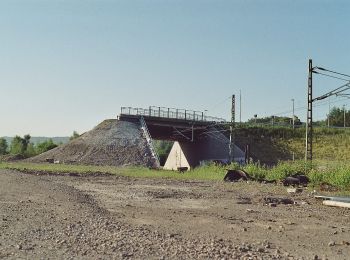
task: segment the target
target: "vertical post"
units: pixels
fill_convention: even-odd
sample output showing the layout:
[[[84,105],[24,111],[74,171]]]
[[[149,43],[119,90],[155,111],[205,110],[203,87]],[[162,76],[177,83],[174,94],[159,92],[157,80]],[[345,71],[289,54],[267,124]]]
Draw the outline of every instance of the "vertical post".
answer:
[[[230,159],[230,161],[231,163],[234,159],[234,136],[235,118],[235,95],[232,95],[232,100],[231,113],[231,117],[230,134],[229,152]]]
[[[185,121],[187,118],[187,111],[185,109]]]
[[[344,124],[344,129],[346,126],[346,116],[345,105],[343,105],[343,110],[344,116],[343,114],[344,120],[343,118]]]
[[[307,110],[306,130],[306,142],[305,157],[305,161],[309,161],[308,160],[312,161],[312,136],[313,132],[312,121],[312,104],[313,100],[312,99],[312,76],[313,70],[312,63],[312,59],[309,59],[308,79],[308,91]]]
[[[191,142],[195,141],[194,140],[194,126],[192,123],[192,130],[191,128],[192,132],[192,135]]]
[[[162,108],[158,107],[158,117],[160,117],[160,113],[161,109]]]
[[[167,118],[169,118],[169,112],[170,108],[168,108],[167,111]]]
[[[292,118],[292,127],[294,131],[295,128],[295,121],[294,106],[294,99],[292,99],[292,109],[293,113]]]
[[[328,111],[328,129],[330,126],[330,97],[328,97],[329,113]]]
[[[239,107],[240,115],[240,125],[242,123],[241,119],[242,113],[241,114],[242,108],[241,104],[242,105],[241,91],[240,89],[240,109]]]

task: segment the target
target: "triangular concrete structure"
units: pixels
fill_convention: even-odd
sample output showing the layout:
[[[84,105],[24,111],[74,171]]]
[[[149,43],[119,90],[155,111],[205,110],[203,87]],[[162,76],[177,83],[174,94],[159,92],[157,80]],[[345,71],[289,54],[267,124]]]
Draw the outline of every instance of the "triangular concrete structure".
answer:
[[[190,170],[197,166],[201,165],[203,162],[214,161],[225,163],[229,162],[230,159],[229,154],[229,140],[223,135],[218,138],[218,136],[211,137],[206,139],[201,142],[174,142],[173,146],[171,150],[163,168],[167,170],[176,170],[181,167],[186,167]],[[245,156],[244,152],[237,146],[235,144],[234,151],[234,160],[237,162],[244,162]]]

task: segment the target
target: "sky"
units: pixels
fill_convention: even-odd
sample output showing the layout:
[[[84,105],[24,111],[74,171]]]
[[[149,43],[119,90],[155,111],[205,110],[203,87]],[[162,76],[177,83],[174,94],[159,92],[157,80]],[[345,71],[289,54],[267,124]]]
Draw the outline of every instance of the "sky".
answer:
[[[304,121],[306,115],[308,59],[312,57],[314,65],[350,74],[349,2],[338,0],[231,0],[124,0],[0,0],[0,136],[9,136],[29,134],[33,136],[68,136],[75,130],[81,133],[89,130],[105,119],[117,117],[122,106],[141,107],[157,106],[189,109],[201,111],[207,110],[207,114],[230,119],[230,96],[242,94],[242,121],[246,121],[255,114],[259,117],[274,115],[292,116],[292,99],[295,100],[296,115]],[[341,85],[342,81],[314,75],[314,96],[319,96]],[[314,119],[324,119],[328,111],[328,100],[315,104]],[[346,106],[350,109],[350,99],[334,97],[330,99],[331,106]],[[235,117],[239,121],[239,106]]]

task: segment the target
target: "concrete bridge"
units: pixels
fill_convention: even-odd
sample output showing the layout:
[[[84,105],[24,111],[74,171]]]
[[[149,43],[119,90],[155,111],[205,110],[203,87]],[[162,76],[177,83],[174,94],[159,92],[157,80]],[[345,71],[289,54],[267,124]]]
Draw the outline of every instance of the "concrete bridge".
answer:
[[[159,166],[159,160],[152,143],[152,139],[175,141],[164,167],[166,169],[170,169],[174,170],[184,166],[190,169],[199,165],[207,161],[216,161],[229,162],[230,158],[229,153],[229,131],[224,127],[227,123],[224,119],[215,117],[208,116],[204,112],[182,109],[159,107],[150,107],[146,109],[140,108],[122,107],[119,120],[135,122],[139,122],[152,152]],[[239,161],[244,160],[244,153],[235,145],[234,152],[234,160]]]

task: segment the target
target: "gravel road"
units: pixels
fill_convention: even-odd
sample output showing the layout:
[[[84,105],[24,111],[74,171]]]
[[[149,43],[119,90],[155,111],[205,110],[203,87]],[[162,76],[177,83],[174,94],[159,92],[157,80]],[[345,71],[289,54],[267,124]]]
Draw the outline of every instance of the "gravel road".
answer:
[[[84,177],[60,175],[25,174],[16,171],[0,170],[0,258],[9,259],[178,259],[347,259],[350,254],[350,229],[349,222],[350,210],[323,206],[306,191],[294,196],[288,195],[283,187],[253,183],[239,183],[231,184],[216,182],[134,178],[115,176],[94,176]],[[292,199],[296,204],[279,204],[280,200],[266,206],[266,198],[282,198]]]

